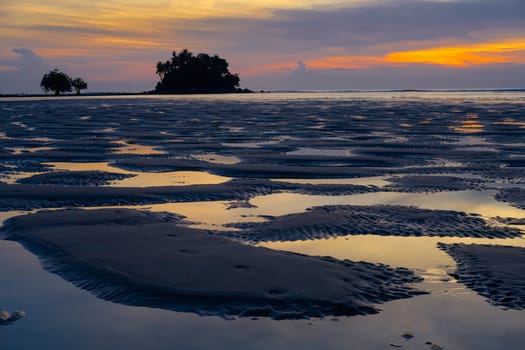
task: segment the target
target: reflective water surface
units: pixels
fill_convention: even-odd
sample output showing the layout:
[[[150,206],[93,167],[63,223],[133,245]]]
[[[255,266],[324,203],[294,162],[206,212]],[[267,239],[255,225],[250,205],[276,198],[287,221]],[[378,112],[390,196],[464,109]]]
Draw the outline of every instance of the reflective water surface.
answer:
[[[406,300],[390,302],[381,306],[382,312],[376,315],[320,320],[277,321],[266,319],[253,320],[249,319],[226,320],[218,317],[202,317],[198,315],[137,307],[130,307],[103,301],[42,270],[36,258],[14,242],[0,242],[0,262],[2,266],[0,298],[6,307],[24,309],[28,313],[25,318],[7,327],[0,328],[0,344],[2,348],[27,350],[36,348],[47,349],[68,348],[83,349],[113,349],[117,348],[136,349],[152,348],[157,349],[229,349],[233,348],[252,349],[338,349],[345,348],[374,349],[389,349],[391,343],[403,345],[407,349],[426,349],[424,342],[429,341],[451,349],[473,349],[494,350],[505,344],[506,349],[521,349],[523,344],[523,330],[525,319],[521,311],[503,310],[489,306],[482,298],[454,283],[441,283],[439,292]],[[409,341],[405,341],[401,336],[407,329],[416,335]]]

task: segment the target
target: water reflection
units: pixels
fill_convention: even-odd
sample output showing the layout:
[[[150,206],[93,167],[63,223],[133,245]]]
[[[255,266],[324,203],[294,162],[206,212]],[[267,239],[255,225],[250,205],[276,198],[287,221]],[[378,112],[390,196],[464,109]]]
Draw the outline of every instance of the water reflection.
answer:
[[[338,157],[348,157],[352,155],[351,149],[339,149],[335,148],[325,149],[313,148],[303,147],[299,147],[297,150],[286,152],[286,155],[292,155],[315,156]]]
[[[117,187],[141,187],[164,186],[182,186],[206,184],[217,184],[226,182],[231,180],[231,178],[211,174],[206,172],[192,171],[181,171],[154,173],[146,173],[126,170],[111,166],[108,162],[86,163],[74,163],[59,162],[55,163],[43,163],[52,166],[55,170],[62,171],[95,171],[108,172],[131,175],[134,176],[125,179],[112,182],[106,186]]]
[[[392,176],[376,176],[374,177],[345,178],[319,179],[287,179],[283,178],[277,179],[273,179],[273,181],[290,183],[319,185],[326,184],[356,185],[366,186],[370,186],[383,187],[392,184],[392,182],[385,180]]]
[[[113,141],[113,143],[120,146],[114,150],[113,153],[118,154],[123,154],[144,155],[155,155],[166,154],[166,152],[159,150],[152,146],[145,145],[141,145],[136,143],[132,143],[128,141],[120,140],[116,141]]]
[[[301,213],[314,206],[335,205],[395,205],[416,206],[424,209],[447,210],[463,211],[469,213],[479,214],[485,217],[494,217],[498,216],[505,217],[525,218],[525,211],[495,200],[492,192],[484,191],[452,191],[454,192],[420,193],[378,192],[344,196],[321,196],[292,193],[280,193],[256,197],[249,202],[256,206],[256,209],[246,208],[237,209],[247,211],[254,210],[263,215],[278,216],[295,213]]]
[[[525,238],[505,239],[469,238],[461,237],[406,237],[363,235],[352,235],[320,240],[284,242],[262,242],[257,245],[274,249],[290,251],[311,255],[330,256],[340,259],[349,259],[355,261],[364,261],[387,264],[394,266],[402,266],[421,271],[439,268],[450,270],[455,266],[455,262],[448,254],[437,248],[437,242],[447,243],[486,244],[507,245],[521,247],[525,247]]]
[[[232,230],[232,227],[224,227],[224,225],[243,222],[261,222],[273,217],[306,212],[310,208],[317,206],[340,205],[395,205],[414,206],[424,209],[463,211],[469,213],[481,215],[493,225],[503,225],[492,218],[499,217],[525,218],[525,210],[513,207],[503,202],[495,201],[490,192],[472,191],[455,191],[454,192],[420,193],[378,192],[353,195],[333,196],[310,195],[295,193],[279,193],[254,197],[248,202],[222,201],[209,201],[185,203],[167,203],[143,206],[128,206],[128,208],[139,209],[145,209],[158,212],[164,211],[185,216],[192,223],[192,227],[215,230]]]
[[[493,143],[489,142],[486,138],[478,136],[464,136],[459,138],[453,142],[448,142],[450,143],[458,145],[466,145],[470,146],[485,145],[493,145]]]
[[[495,122],[494,124],[499,125],[508,125],[517,126],[520,128],[525,128],[525,122],[516,121],[515,119],[511,118],[504,118],[503,120],[499,122]]]
[[[381,305],[382,312],[376,315],[295,321],[277,321],[269,319],[247,319],[227,320],[217,317],[201,317],[197,315],[140,307],[130,307],[101,300],[54,275],[42,270],[37,259],[14,242],[0,241],[0,263],[2,267],[2,287],[0,291],[0,299],[5,307],[25,309],[28,316],[16,323],[2,329],[1,348],[26,350],[38,348],[74,348],[78,350],[105,349],[126,349],[135,350],[152,348],[152,338],[156,349],[244,349],[251,350],[282,349],[300,350],[321,349],[333,350],[347,348],[363,350],[389,349],[389,343],[399,343],[406,349],[414,350],[426,348],[423,342],[428,341],[441,345],[445,349],[474,349],[491,350],[500,348],[503,343],[506,350],[521,350],[523,346],[523,331],[525,324],[524,312],[494,308],[474,293],[439,293],[391,302]],[[400,336],[406,329],[414,333],[414,338],[405,342]],[[458,285],[448,283],[451,289]]]
[[[455,123],[457,125],[449,126],[449,129],[453,130],[457,132],[466,133],[480,133],[484,131],[484,126],[479,120],[479,115],[472,113],[468,113],[463,120],[456,120]]]
[[[224,164],[229,165],[238,164],[240,161],[240,159],[234,156],[228,156],[215,153],[202,153],[200,154],[192,155],[192,158],[214,164]]]

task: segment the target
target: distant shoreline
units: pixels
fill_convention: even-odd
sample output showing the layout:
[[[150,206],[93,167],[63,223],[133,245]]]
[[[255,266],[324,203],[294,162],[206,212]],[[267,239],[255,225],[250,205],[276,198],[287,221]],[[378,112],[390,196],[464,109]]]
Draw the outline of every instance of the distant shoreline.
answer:
[[[149,91],[139,92],[100,92],[77,94],[62,94],[58,95],[50,94],[0,94],[0,98],[32,98],[79,97],[96,97],[119,96],[152,96],[175,95],[197,95],[204,94],[208,95],[215,94],[235,94],[258,93],[365,93],[398,92],[396,93],[423,92],[433,93],[440,92],[447,92],[451,93],[456,92],[474,93],[485,92],[503,93],[516,92],[525,92],[525,88],[496,88],[494,89],[390,89],[368,90],[351,89],[345,90],[264,90],[256,91],[248,89],[240,89],[223,91],[201,90],[192,90],[164,92]]]
[[[52,98],[57,97],[86,97],[99,96],[103,97],[108,96],[129,96],[152,95],[186,95],[209,94],[238,94],[253,93],[257,92],[249,89],[237,89],[235,90],[221,90],[217,91],[209,90],[189,90],[183,91],[161,92],[152,91],[136,92],[112,92],[88,93],[78,94],[74,93],[70,94],[62,94],[58,95],[52,94],[0,94],[0,98],[10,98],[17,97],[23,98],[48,97]]]

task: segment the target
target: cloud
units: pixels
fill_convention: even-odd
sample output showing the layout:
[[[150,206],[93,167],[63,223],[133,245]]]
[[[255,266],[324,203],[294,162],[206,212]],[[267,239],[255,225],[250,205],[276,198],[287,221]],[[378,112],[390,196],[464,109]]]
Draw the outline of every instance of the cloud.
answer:
[[[206,52],[219,55],[229,60],[232,71],[240,73],[243,86],[252,87],[251,82],[264,81],[265,88],[271,88],[271,78],[280,86],[284,76],[295,70],[299,79],[304,79],[305,88],[318,88],[315,79],[306,78],[340,69],[346,74],[353,70],[364,70],[374,77],[371,67],[386,69],[385,74],[398,78],[401,85],[407,78],[390,72],[386,66],[408,66],[404,73],[424,74],[414,67],[422,63],[454,63],[465,66],[473,62],[482,65],[485,69],[478,72],[489,75],[490,67],[484,65],[491,61],[495,72],[500,65],[521,63],[521,52],[464,52],[460,61],[448,51],[431,51],[437,48],[467,48],[486,43],[498,43],[521,36],[525,31],[525,0],[372,0],[309,0],[302,2],[287,0],[264,0],[248,3],[240,0],[220,1],[183,1],[177,4],[167,1],[120,0],[85,2],[77,0],[66,3],[50,0],[45,6],[35,0],[31,2],[32,6],[18,6],[15,0],[6,0],[10,4],[6,21],[0,24],[0,29],[7,34],[0,39],[0,48],[23,46],[33,48],[53,63],[51,67],[32,50],[15,52],[18,58],[0,58],[0,90],[22,84],[11,71],[17,71],[18,77],[38,67],[46,68],[23,80],[33,79],[33,83],[19,86],[16,91],[31,91],[29,85],[38,92],[38,82],[44,72],[54,66],[75,68],[68,72],[93,80],[106,81],[109,87],[111,81],[137,81],[142,79],[149,84],[156,78],[151,72],[156,61],[168,58],[172,50],[187,48],[194,52]],[[295,65],[299,57],[307,66]],[[20,68],[24,60],[28,62],[24,69]],[[341,79],[334,73],[334,82]],[[404,53],[388,57],[393,52]],[[356,79],[368,84],[367,79]]]
[[[325,8],[319,6],[307,9],[297,9],[275,10],[273,16],[265,18],[206,18],[171,21],[167,19],[158,24],[163,27],[180,35],[188,41],[212,43],[220,47],[226,47],[233,52],[262,52],[303,53],[336,48],[350,51],[359,50],[359,54],[370,53],[385,44],[419,42],[466,40],[473,42],[487,39],[476,35],[482,32],[505,29],[517,36],[525,30],[525,1],[515,0],[492,1],[486,0],[464,0],[447,2],[404,0],[400,1],[375,2],[370,5],[366,4],[335,8],[331,7]]]
[[[495,43],[486,43],[468,46],[442,47],[413,51],[399,52],[389,53],[386,58],[389,62],[412,63],[420,63],[435,64],[458,67],[494,63],[518,63],[525,64],[525,38]]]
[[[12,58],[10,57],[0,57],[0,65],[11,68],[7,71],[0,71],[0,93],[28,93],[41,92],[39,84],[42,77],[51,67],[45,60],[31,49],[23,48],[15,48],[11,50],[16,56]]]

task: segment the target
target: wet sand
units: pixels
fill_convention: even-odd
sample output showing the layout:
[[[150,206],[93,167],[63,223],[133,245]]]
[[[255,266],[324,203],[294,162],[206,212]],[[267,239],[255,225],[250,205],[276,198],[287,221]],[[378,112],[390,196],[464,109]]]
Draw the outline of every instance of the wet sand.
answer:
[[[504,246],[467,244],[439,244],[438,246],[453,257],[458,265],[457,271],[455,275],[459,281],[465,284],[486,298],[492,304],[501,307],[520,310],[525,309],[525,277],[522,272],[525,271],[525,248]]]
[[[4,226],[5,238],[20,242],[40,256],[44,264],[49,270],[105,299],[130,305],[158,307],[207,315],[256,317],[263,316],[278,319],[320,317],[377,313],[375,304],[424,293],[406,285],[421,280],[406,269],[394,269],[383,265],[339,260],[328,257],[314,257],[248,246],[179,225],[170,221],[171,216],[129,210],[103,209],[89,211],[73,210],[42,212],[9,219]]]
[[[293,266],[298,275],[303,262],[325,277],[348,315],[378,311],[377,303],[413,295],[413,288],[427,290],[429,281],[447,285],[437,293],[434,285],[430,295],[398,300],[384,306],[407,300],[429,305],[449,291],[464,288],[461,282],[496,305],[519,310],[517,302],[506,303],[517,266],[510,263],[498,271],[488,251],[469,252],[486,260],[480,273],[471,278],[482,280],[496,269],[498,283],[477,287],[463,279],[445,278],[455,262],[436,247],[435,236],[448,243],[467,242],[522,246],[525,215],[523,201],[525,161],[524,129],[520,122],[525,111],[523,98],[499,94],[487,97],[450,95],[436,98],[372,98],[355,95],[254,95],[244,97],[96,98],[2,101],[0,114],[0,216],[5,218],[24,214],[16,211],[58,210],[65,207],[91,209],[51,213],[44,212],[13,219],[5,228],[42,259],[44,267],[98,296],[125,304],[155,306],[174,310],[227,317],[255,314],[277,318],[324,317],[337,314],[322,292],[307,289],[316,279],[282,277],[286,269],[268,270],[267,275],[277,274],[287,286],[274,288],[262,281],[254,283],[253,261],[234,263],[229,248],[240,256],[253,255],[268,267],[267,259]],[[204,261],[212,261],[218,268],[214,283],[196,275],[189,282],[223,293],[220,279],[242,274],[251,277],[242,282],[254,287],[241,302],[221,300],[220,307],[212,307],[209,296],[175,287],[167,272],[181,272],[171,265],[178,259],[193,259],[190,266],[200,266],[196,256],[186,256],[177,250],[176,237],[167,238],[173,229],[195,247],[206,247],[206,242],[222,242],[228,253],[219,256],[206,249]],[[150,248],[179,252],[158,256],[168,268],[165,273],[155,262],[156,256],[138,249],[146,231],[152,231]],[[35,237],[63,232],[49,241],[58,247],[80,249],[73,254],[59,255],[60,249],[45,250],[34,241]],[[263,242],[268,248],[293,247],[296,252],[315,255],[318,250],[331,257],[324,259],[255,248],[253,242]],[[482,301],[471,314],[497,314],[503,324],[500,310]],[[428,255],[433,265],[395,257],[406,252],[410,256]],[[447,335],[468,324],[462,317],[461,325],[443,323]],[[85,235],[79,241],[68,240],[62,229]],[[28,220],[25,232],[13,230],[12,223]],[[81,254],[91,258],[88,269],[79,269]],[[129,207],[151,212],[169,211],[169,215],[128,212]],[[399,335],[403,330],[394,330],[395,321],[380,328]],[[121,245],[131,233],[134,238],[128,241],[132,260]],[[408,288],[404,283],[417,280],[413,272],[426,280]],[[494,328],[471,331],[482,339]],[[159,288],[167,288],[173,299],[158,295]],[[370,262],[341,262],[333,257],[358,261],[359,257]],[[342,275],[351,279],[350,288],[338,278]],[[399,252],[376,239],[395,243]],[[108,215],[119,209],[122,221]],[[468,253],[463,249],[456,248],[458,258]],[[435,341],[446,347],[447,336]],[[436,322],[440,319],[439,313],[427,317]],[[424,316],[411,314],[416,323]],[[397,266],[410,266],[412,274]],[[363,294],[378,284],[379,290]],[[202,267],[201,277],[211,274]],[[120,254],[108,254],[109,246]],[[229,298],[242,291],[232,289]],[[20,305],[4,305],[14,311]],[[447,304],[462,308],[448,298]],[[466,316],[473,310],[461,309]],[[464,301],[476,300],[471,294]],[[424,252],[409,252],[420,247]]]

